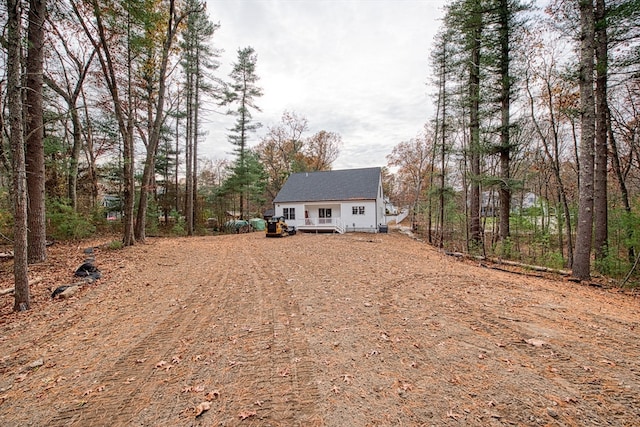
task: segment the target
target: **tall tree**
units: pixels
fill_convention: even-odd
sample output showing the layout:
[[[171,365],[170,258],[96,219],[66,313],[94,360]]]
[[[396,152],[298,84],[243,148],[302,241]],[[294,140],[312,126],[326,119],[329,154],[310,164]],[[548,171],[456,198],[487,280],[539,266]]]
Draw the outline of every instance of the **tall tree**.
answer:
[[[605,0],[595,0],[595,51],[596,59],[595,118],[595,152],[594,175],[594,245],[596,260],[601,260],[605,258],[608,252],[608,197],[607,193],[608,157],[608,106],[607,98],[608,72],[608,32]]]
[[[67,189],[67,195],[73,209],[77,211],[77,192],[80,157],[83,146],[83,129],[81,117],[81,107],[77,104],[81,98],[83,88],[96,52],[92,47],[88,49],[80,43],[69,43],[69,35],[72,30],[66,11],[60,10],[59,5],[55,4],[59,8],[53,11],[54,19],[48,18],[52,33],[59,45],[53,46],[52,56],[57,59],[58,67],[56,71],[50,69],[44,74],[45,83],[64,100],[71,120],[71,134],[72,142],[69,157],[69,167]],[[55,23],[64,21],[64,33]],[[81,36],[74,32],[75,37]]]
[[[263,95],[262,89],[256,85],[259,79],[256,73],[257,55],[252,47],[238,49],[238,58],[230,74],[232,81],[226,91],[225,103],[237,104],[236,110],[232,110],[228,113],[237,117],[235,126],[231,129],[231,133],[228,137],[234,148],[236,158],[234,170],[236,186],[235,187],[239,193],[239,208],[240,218],[244,217],[247,191],[252,184],[250,169],[248,165],[248,144],[249,134],[256,131],[260,124],[252,121],[251,110],[261,111],[254,99]]]
[[[291,172],[302,172],[302,165],[298,165],[304,144],[304,135],[308,130],[308,119],[293,112],[284,111],[280,122],[276,125],[268,127],[266,134],[256,148],[258,154],[268,176],[267,194],[273,200],[284,184]]]
[[[304,157],[305,171],[323,171],[330,170],[334,161],[337,159],[342,143],[341,137],[338,133],[321,130],[310,137],[306,140],[303,152]]]
[[[28,257],[30,263],[43,262],[46,258],[46,225],[44,136],[43,97],[43,67],[46,9],[46,0],[30,0],[28,18],[28,41],[27,56],[25,65],[26,77],[26,104],[25,108],[26,156],[27,185],[29,198],[28,211]]]
[[[436,36],[436,45],[432,52],[431,63],[437,89],[436,113],[434,139],[434,172],[436,159],[435,154],[439,154],[439,186],[437,190],[438,194],[438,215],[436,225],[436,240],[438,247],[442,248],[444,243],[445,200],[446,186],[446,169],[447,155],[449,151],[448,142],[450,131],[449,106],[453,94],[449,86],[453,71],[450,63],[453,56],[452,47],[452,34],[450,29],[445,29]],[[431,237],[431,227],[429,227],[429,234]]]
[[[404,183],[408,186],[407,190],[410,195],[408,201],[412,207],[412,226],[416,226],[425,185],[429,181],[429,176],[432,172],[430,159],[433,152],[433,141],[431,135],[423,134],[408,141],[402,142],[394,147],[391,154],[387,156],[388,165],[394,167],[398,167],[398,175]]]
[[[581,280],[586,280],[590,278],[590,272],[593,229],[594,167],[595,110],[593,77],[594,65],[595,18],[593,0],[578,0],[580,19],[580,69],[579,74],[580,96],[581,134],[580,138],[579,203],[576,243],[572,273],[575,277]]]
[[[193,234],[195,217],[197,209],[198,177],[198,144],[201,133],[200,126],[200,112],[202,108],[202,98],[206,95],[212,93],[216,95],[217,88],[210,83],[217,81],[208,73],[219,68],[218,58],[219,54],[218,50],[211,48],[210,41],[220,24],[213,24],[208,18],[204,4],[197,0],[188,0],[187,7],[195,12],[190,13],[186,21],[186,27],[181,41],[182,55],[181,63],[185,77],[184,90],[186,97],[186,171],[186,193],[185,214],[187,225],[187,235]]]
[[[165,101],[170,62],[169,61],[173,44],[176,39],[181,23],[189,13],[196,12],[187,8],[179,12],[175,0],[169,0],[168,10],[161,16],[165,19],[158,20],[154,18],[156,14],[152,13],[150,23],[156,28],[148,35],[154,38],[160,36],[160,47],[157,58],[151,62],[157,66],[153,78],[154,88],[157,84],[157,92],[153,90],[153,99],[155,100],[149,121],[150,125],[146,150],[146,156],[143,170],[135,229],[135,239],[144,242],[145,238],[146,220],[149,194],[152,194],[152,184],[154,176],[155,166],[154,162],[161,136],[162,127],[165,120]],[[164,34],[156,30],[164,28]],[[148,12],[157,12],[153,10]]]
[[[482,33],[484,26],[480,0],[469,0],[470,5],[466,35],[469,52],[467,63],[468,72],[469,126],[470,144],[469,149],[470,153],[471,173],[470,214],[470,235],[471,243],[475,246],[481,246],[483,241],[480,219],[480,173],[481,155],[482,151],[480,137],[480,94]]]
[[[512,79],[510,69],[513,26],[513,3],[509,0],[499,0],[498,9],[498,16],[499,62],[501,117],[499,153],[500,159],[500,168],[499,205],[500,213],[499,238],[504,241],[510,237],[510,219],[512,190],[511,175],[511,158],[512,144],[510,138],[511,125],[510,121],[511,113],[510,108],[512,92]]]
[[[133,123],[134,119],[132,102],[124,102],[125,98],[132,99],[131,65],[132,61],[130,45],[131,21],[130,13],[120,10],[109,10],[115,15],[113,21],[117,22],[124,19],[125,28],[120,28],[120,32],[126,35],[126,53],[126,79],[122,78],[118,71],[116,37],[108,34],[105,25],[104,11],[98,0],[90,0],[86,11],[83,3],[79,3],[75,0],[70,0],[74,13],[96,52],[102,72],[102,76],[110,94],[114,112],[123,144],[122,158],[123,164],[123,217],[124,226],[123,237],[123,245],[128,246],[135,244],[134,227],[134,199],[135,195],[134,180],[134,144]],[[121,87],[123,79],[126,83],[124,94]],[[90,17],[94,18],[92,23]]]
[[[572,85],[569,88],[558,67],[558,53],[552,44],[544,47],[542,43],[532,43],[533,49],[540,48],[544,50],[542,54],[538,54],[533,50],[529,52],[528,57],[529,64],[525,72],[525,89],[529,99],[530,117],[543,149],[544,155],[552,170],[555,184],[557,188],[557,202],[564,215],[556,217],[564,224],[566,237],[566,257],[564,253],[565,240],[560,228],[558,231],[558,246],[569,268],[573,260],[573,228],[566,180],[562,175],[562,168],[568,159],[562,153],[568,151],[563,144],[561,109],[574,109],[572,100],[578,100]],[[534,96],[533,89],[536,83],[539,87]]]
[[[30,308],[30,296],[28,278],[27,240],[27,194],[23,127],[21,83],[21,66],[22,62],[21,45],[22,41],[21,0],[7,0],[8,20],[7,48],[8,52],[7,65],[9,122],[13,172],[14,230],[14,311],[22,311]]]

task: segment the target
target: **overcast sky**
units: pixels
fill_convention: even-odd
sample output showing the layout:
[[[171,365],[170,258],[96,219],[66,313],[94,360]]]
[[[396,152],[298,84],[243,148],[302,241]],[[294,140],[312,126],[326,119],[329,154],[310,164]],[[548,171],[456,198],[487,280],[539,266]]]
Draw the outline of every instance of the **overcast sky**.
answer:
[[[224,50],[218,75],[227,80],[233,63],[237,61],[237,49],[252,46],[257,54],[257,72],[264,95],[256,101],[262,112],[253,112],[253,118],[264,126],[250,139],[249,146],[254,147],[269,127],[278,124],[284,110],[307,117],[310,129],[307,136],[321,130],[336,132],[342,136],[343,145],[333,169],[386,166],[386,157],[397,144],[415,137],[433,113],[433,105],[427,85],[429,70],[429,54],[434,36],[439,27],[445,0],[208,0],[208,12],[212,21],[222,25],[214,36],[214,46]],[[211,158],[231,158],[232,145],[227,140],[228,129],[232,127],[235,118],[209,112],[206,121],[207,135],[200,148],[200,155]]]

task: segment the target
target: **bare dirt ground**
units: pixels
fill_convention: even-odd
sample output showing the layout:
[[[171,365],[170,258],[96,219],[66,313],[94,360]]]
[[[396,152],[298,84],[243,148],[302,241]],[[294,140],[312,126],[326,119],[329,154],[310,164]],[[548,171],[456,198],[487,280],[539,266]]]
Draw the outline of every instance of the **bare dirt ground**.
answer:
[[[14,426],[526,426],[640,426],[640,302],[637,295],[572,283],[561,279],[537,278],[497,271],[449,257],[395,231],[389,234],[299,235],[269,240],[262,233],[177,239],[151,239],[149,243],[118,251],[96,250],[96,262],[104,277],[67,300],[51,300],[49,289],[72,281],[72,271],[84,260],[83,245],[51,246],[49,262],[33,267],[31,273],[44,279],[34,286],[34,308],[28,313],[11,313],[12,296],[0,296],[0,426]],[[8,262],[3,262],[2,288],[10,282]]]

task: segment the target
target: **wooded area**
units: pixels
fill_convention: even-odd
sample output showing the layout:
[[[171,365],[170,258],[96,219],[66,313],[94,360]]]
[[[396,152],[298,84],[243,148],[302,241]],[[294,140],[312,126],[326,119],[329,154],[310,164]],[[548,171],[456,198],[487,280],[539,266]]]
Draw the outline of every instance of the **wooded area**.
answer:
[[[397,145],[388,157],[389,165],[398,172],[389,177],[390,191],[397,204],[412,206],[414,228],[425,235],[430,243],[450,250],[502,257],[558,268],[570,268],[577,279],[588,279],[595,269],[600,273],[628,280],[638,261],[638,166],[640,79],[640,1],[552,1],[541,9],[534,4],[509,0],[458,0],[449,5],[431,56],[431,81],[437,88],[434,97],[437,113],[415,139]]]
[[[237,49],[237,59],[229,76],[219,76],[219,51],[215,36],[218,29],[203,1],[7,0],[2,49],[0,176],[0,229],[14,248],[15,310],[29,309],[27,264],[46,259],[46,239],[81,238],[100,231],[121,232],[123,245],[130,246],[160,232],[189,235],[208,232],[206,227],[222,228],[228,217],[261,217],[290,173],[331,169],[343,143],[340,134],[326,129],[310,135],[306,116],[285,110],[280,123],[266,124],[266,131],[257,143],[248,143],[260,125],[251,114],[260,111],[259,53],[249,46]],[[639,255],[638,212],[640,64],[640,0],[555,0],[541,7],[514,0],[457,0],[449,4],[430,58],[429,85],[434,87],[435,117],[425,117],[425,129],[412,141],[398,142],[387,158],[385,190],[393,204],[411,208],[412,226],[437,247],[568,269],[579,279],[588,279],[593,271],[620,278],[632,276]],[[227,136],[234,149],[234,160],[202,158],[203,116],[212,107],[237,118]]]

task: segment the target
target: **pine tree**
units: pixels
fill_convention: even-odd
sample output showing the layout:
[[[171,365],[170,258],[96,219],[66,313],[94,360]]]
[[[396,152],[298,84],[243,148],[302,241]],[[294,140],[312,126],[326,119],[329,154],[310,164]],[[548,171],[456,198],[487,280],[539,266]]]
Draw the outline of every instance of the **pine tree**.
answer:
[[[232,81],[225,93],[225,102],[229,104],[237,104],[237,109],[228,113],[237,116],[235,126],[229,131],[233,132],[228,136],[230,142],[234,145],[234,151],[236,155],[234,170],[234,188],[238,191],[240,198],[239,203],[240,217],[243,218],[245,213],[245,203],[248,189],[252,186],[250,169],[248,165],[248,141],[250,133],[255,132],[261,125],[252,121],[251,110],[261,111],[255,103],[255,98],[262,96],[262,89],[256,85],[259,79],[256,73],[257,56],[252,46],[238,50],[238,60],[230,74]]]
[[[7,0],[8,16],[7,51],[8,57],[7,82],[10,136],[13,168],[14,224],[14,300],[14,311],[22,311],[30,308],[30,296],[28,278],[27,249],[27,198],[24,141],[23,136],[22,98],[20,77],[21,73],[21,4],[20,0]]]
[[[208,94],[217,94],[217,88],[210,83],[217,80],[207,73],[216,70],[220,63],[216,60],[220,53],[211,47],[209,42],[220,25],[211,23],[207,15],[205,5],[198,0],[190,0],[186,3],[188,8],[197,11],[190,14],[186,21],[186,26],[181,44],[182,52],[182,59],[181,63],[185,77],[186,119],[186,176],[185,215],[188,235],[192,235],[194,230],[194,222],[197,209],[198,145],[200,133],[200,121],[199,116],[203,97]]]
[[[579,188],[579,205],[577,231],[572,273],[577,279],[586,280],[590,278],[590,262],[593,232],[594,166],[595,112],[594,89],[594,60],[595,20],[593,0],[579,0],[580,24],[581,31],[580,56],[580,98],[581,120]]]

